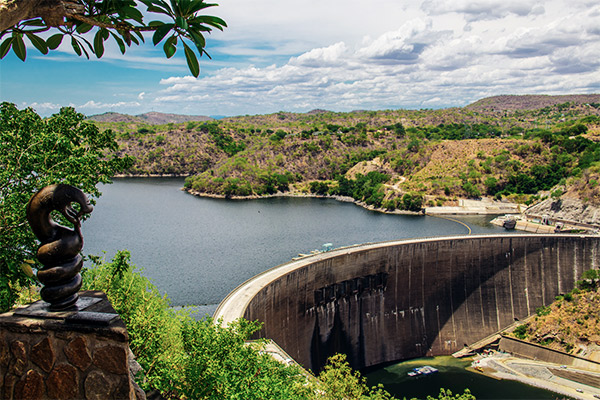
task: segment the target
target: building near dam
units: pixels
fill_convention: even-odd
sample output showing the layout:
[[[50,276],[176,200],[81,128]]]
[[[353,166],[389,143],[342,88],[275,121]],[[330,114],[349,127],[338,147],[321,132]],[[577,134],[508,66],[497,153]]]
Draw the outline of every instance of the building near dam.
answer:
[[[346,353],[353,368],[363,368],[383,363],[419,357],[451,354],[534,313],[537,308],[551,303],[557,295],[572,290],[585,270],[598,268],[600,238],[592,235],[518,235],[472,236],[395,241],[342,248],[278,266],[242,284],[221,303],[214,316],[228,322],[240,316],[265,323],[258,336],[272,339],[300,364],[313,370],[319,370],[329,356],[339,352]]]

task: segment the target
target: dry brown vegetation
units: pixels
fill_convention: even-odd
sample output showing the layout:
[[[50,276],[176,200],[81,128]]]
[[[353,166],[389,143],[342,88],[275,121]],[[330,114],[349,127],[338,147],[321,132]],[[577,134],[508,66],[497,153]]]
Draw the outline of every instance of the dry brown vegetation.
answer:
[[[599,138],[600,96],[499,96],[482,100],[462,109],[331,112],[322,109],[300,115],[300,113],[279,112],[270,115],[240,116],[209,122],[166,123],[160,126],[126,119],[121,122],[97,122],[117,132],[122,152],[136,157],[136,165],[129,172],[136,175],[157,174],[202,175],[198,190],[221,195],[228,179],[235,193],[241,185],[240,195],[265,193],[256,186],[286,174],[289,190],[298,185],[306,188],[311,181],[335,182],[339,176],[355,179],[373,171],[387,176],[388,181],[377,185],[382,194],[377,197],[389,201],[406,193],[417,193],[435,201],[437,205],[467,197],[476,198],[482,195],[501,197],[511,193],[529,193],[522,200],[535,199],[535,190],[549,190],[560,178],[574,174],[569,193],[594,202],[599,197],[593,170],[577,171],[578,153],[555,146],[556,139],[549,139],[539,133],[547,132],[550,137],[567,137],[559,132],[584,124],[587,131],[580,135],[594,141]],[[530,182],[516,182],[529,175],[534,165],[549,169],[540,175],[545,182],[540,186],[537,176]],[[541,176],[562,167],[559,178]],[[285,181],[277,190],[287,190]]]

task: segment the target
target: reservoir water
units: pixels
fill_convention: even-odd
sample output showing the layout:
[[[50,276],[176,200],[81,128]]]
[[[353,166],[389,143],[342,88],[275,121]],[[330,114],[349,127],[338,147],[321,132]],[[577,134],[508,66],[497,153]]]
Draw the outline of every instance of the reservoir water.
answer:
[[[479,400],[490,399],[548,399],[567,398],[553,392],[523,384],[516,381],[495,379],[476,372],[470,372],[466,369],[471,363],[471,359],[456,359],[451,356],[439,356],[441,357],[415,359],[382,367],[376,367],[371,371],[365,374],[369,385],[383,384],[386,390],[399,399],[405,398],[409,399],[413,398],[424,399],[429,395],[437,398],[440,388],[444,388],[455,394],[462,394],[466,388]],[[427,376],[411,377],[407,375],[411,369],[426,365],[434,366],[439,372]]]
[[[229,292],[244,281],[265,270],[288,261],[300,253],[308,253],[314,249],[321,249],[324,243],[332,243],[334,247],[407,238],[468,234],[467,228],[459,223],[445,219],[425,216],[391,215],[370,211],[356,205],[329,199],[279,197],[253,200],[228,200],[195,197],[181,190],[184,179],[146,178],[115,179],[113,184],[100,187],[102,193],[89,220],[85,221],[82,227],[85,241],[84,254],[100,254],[105,250],[107,260],[119,249],[129,249],[132,254],[132,260],[157,287],[171,299],[173,305],[209,305],[203,309],[210,313]],[[502,233],[506,230],[488,224],[491,217],[472,216],[459,218],[471,227],[473,233]]]
[[[464,225],[447,219],[424,216],[390,215],[367,210],[350,203],[342,203],[332,199],[298,198],[276,198],[236,201],[195,197],[182,191],[183,179],[114,179],[114,184],[101,186],[103,194],[98,200],[90,219],[83,223],[84,254],[105,254],[108,260],[121,248],[132,252],[132,260],[157,287],[171,299],[173,305],[196,305],[200,315],[213,312],[219,302],[235,287],[258,273],[289,260],[298,254],[321,248],[324,243],[333,243],[334,247],[370,242],[410,238],[468,234]],[[367,375],[370,384],[383,383],[387,389],[399,398],[437,396],[440,387],[450,388],[456,394],[468,386],[479,399],[490,398],[556,398],[554,394],[511,381],[497,381],[464,370],[464,362],[442,358],[415,360],[371,370]],[[489,225],[490,216],[452,217],[467,224],[474,233],[506,233],[504,229]],[[416,381],[406,381],[406,372],[417,364],[434,364],[442,373]]]

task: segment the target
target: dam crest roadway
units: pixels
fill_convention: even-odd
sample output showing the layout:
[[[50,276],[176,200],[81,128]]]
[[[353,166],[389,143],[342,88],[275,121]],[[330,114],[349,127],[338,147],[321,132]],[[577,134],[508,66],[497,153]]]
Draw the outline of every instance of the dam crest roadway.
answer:
[[[224,299],[215,312],[214,317],[228,323],[240,317],[263,322],[263,327],[255,337],[271,339],[300,364],[315,371],[320,370],[329,356],[345,352],[352,367],[359,369],[384,363],[426,356],[449,355],[535,313],[536,308],[551,304],[555,296],[572,290],[584,271],[598,268],[600,237],[581,235],[516,235],[460,236],[393,241],[346,247],[283,264],[268,270],[241,284]]]

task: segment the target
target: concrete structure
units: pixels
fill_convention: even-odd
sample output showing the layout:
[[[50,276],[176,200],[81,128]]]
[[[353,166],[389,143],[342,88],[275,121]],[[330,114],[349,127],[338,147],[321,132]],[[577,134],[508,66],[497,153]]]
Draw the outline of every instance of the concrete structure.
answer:
[[[82,312],[63,311],[54,318],[42,318],[24,316],[18,312],[27,312],[28,308],[18,309],[0,315],[0,399],[145,399],[145,394],[136,385],[130,372],[130,352],[128,344],[129,337],[124,324],[111,306],[103,292],[81,292],[81,299],[98,299],[99,301]]]
[[[569,366],[584,370],[600,372],[600,362],[559,351],[533,343],[531,343],[512,337],[506,336],[502,336],[499,345],[499,350],[512,354],[521,358],[541,361],[558,365]],[[600,379],[597,381],[600,383]]]
[[[556,295],[570,291],[585,270],[598,267],[600,236],[555,235],[519,235],[473,236],[397,241],[343,248],[282,265],[266,272],[241,285],[222,302],[214,316],[228,322],[240,316],[265,323],[258,336],[272,339],[303,366],[316,370],[322,367],[327,357],[337,352],[346,353],[352,366],[358,368],[422,356],[451,354],[535,312],[535,308],[552,303]]]

